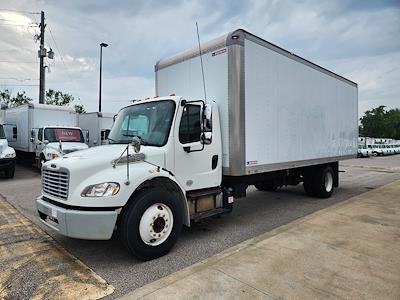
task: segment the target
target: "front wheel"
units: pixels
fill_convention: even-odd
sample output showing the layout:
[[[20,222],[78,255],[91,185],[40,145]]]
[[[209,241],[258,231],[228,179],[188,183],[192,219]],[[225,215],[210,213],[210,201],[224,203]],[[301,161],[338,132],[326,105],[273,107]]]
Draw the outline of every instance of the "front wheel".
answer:
[[[157,258],[167,254],[177,241],[181,231],[183,222],[183,212],[176,198],[168,192],[162,189],[145,189],[137,194],[122,212],[119,231],[123,243],[129,252],[140,259],[145,260],[149,260]]]

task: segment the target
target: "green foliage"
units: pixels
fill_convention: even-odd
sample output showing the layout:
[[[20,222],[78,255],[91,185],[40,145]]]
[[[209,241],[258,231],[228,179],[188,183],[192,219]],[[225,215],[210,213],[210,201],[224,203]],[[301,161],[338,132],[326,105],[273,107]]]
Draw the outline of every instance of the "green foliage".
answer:
[[[16,96],[12,97],[10,90],[6,89],[2,91],[0,91],[0,102],[1,102],[5,103],[7,107],[14,107],[25,104],[29,103],[33,100],[30,97],[26,96],[26,95],[25,91],[19,92],[18,91]]]
[[[361,125],[359,128],[360,136],[365,136],[379,138],[389,138],[400,139],[400,109],[396,108],[397,109],[386,110],[386,107],[381,105],[377,107],[370,110],[367,110],[362,118],[360,118]]]
[[[86,111],[83,106],[82,104],[76,104],[75,106],[74,104],[75,111],[80,114],[85,113],[86,113]]]
[[[17,95],[14,97],[12,97],[11,91],[7,89],[3,90],[0,90],[0,103],[5,103],[7,107],[14,107],[34,101],[30,97],[26,96],[25,91],[17,92]],[[72,95],[51,89],[46,91],[45,98],[45,104],[62,106],[66,106],[71,105],[75,99]],[[86,111],[82,104],[75,104],[74,106],[76,113],[85,113]]]
[[[71,95],[60,91],[56,91],[52,89],[50,89],[46,91],[45,98],[45,104],[62,106],[66,106],[72,102],[74,101],[74,97]]]

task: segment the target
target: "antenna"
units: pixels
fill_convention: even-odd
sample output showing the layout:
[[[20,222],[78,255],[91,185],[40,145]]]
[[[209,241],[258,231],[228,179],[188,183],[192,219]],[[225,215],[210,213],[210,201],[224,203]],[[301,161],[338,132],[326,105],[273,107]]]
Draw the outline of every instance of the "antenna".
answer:
[[[198,40],[198,44],[200,57],[201,63],[202,77],[203,81],[204,97],[205,102],[207,102],[206,90],[205,81],[204,69],[203,65],[202,54],[200,40],[198,25],[197,21],[196,23],[197,35]]]

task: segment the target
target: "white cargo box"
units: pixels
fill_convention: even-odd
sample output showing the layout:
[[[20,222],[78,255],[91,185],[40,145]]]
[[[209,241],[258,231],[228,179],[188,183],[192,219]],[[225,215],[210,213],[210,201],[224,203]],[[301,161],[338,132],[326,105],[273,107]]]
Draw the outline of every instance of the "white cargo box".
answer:
[[[88,113],[78,114],[78,124],[81,129],[89,132],[89,141],[88,146],[90,147],[102,145],[108,143],[107,138],[111,128],[113,124],[113,118],[115,114],[111,113],[95,112]]]
[[[223,174],[235,176],[306,166],[356,157],[357,153],[358,121],[358,91],[357,84],[260,38],[246,31],[240,29],[202,45],[207,101],[215,101],[219,104],[223,145]],[[156,87],[156,94],[161,96],[173,93],[193,99],[204,99],[201,68],[198,47],[188,51],[160,61],[155,65]]]

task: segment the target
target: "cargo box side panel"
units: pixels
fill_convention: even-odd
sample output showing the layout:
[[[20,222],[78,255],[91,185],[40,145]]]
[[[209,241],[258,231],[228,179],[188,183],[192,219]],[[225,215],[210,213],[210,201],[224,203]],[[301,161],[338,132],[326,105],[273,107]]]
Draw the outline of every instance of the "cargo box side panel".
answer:
[[[353,155],[357,154],[357,138],[358,134],[357,119],[357,87],[352,85],[251,41],[246,39],[245,44],[245,108],[246,170],[263,171],[277,169],[281,166],[294,167],[290,162],[300,162]]]
[[[5,132],[10,146],[19,151],[28,152],[30,151],[29,147],[30,142],[29,123],[29,114],[28,107],[27,105],[8,109],[6,111],[5,123],[8,125],[5,125]],[[16,128],[17,132],[17,137],[16,140],[13,136],[13,128]]]
[[[77,126],[77,114],[72,112],[60,110],[37,108],[33,108],[32,111],[33,128],[39,128],[45,126],[69,126],[73,127]]]
[[[223,167],[229,167],[229,149],[228,96],[228,49],[225,47],[203,54],[203,59],[205,76],[207,99],[209,101],[214,101],[218,104],[220,111],[220,117],[222,134],[223,156],[222,161]],[[188,97],[188,100],[204,99],[204,95],[200,59],[198,56],[161,69],[157,71],[156,77],[157,95],[164,96],[173,93],[180,96]]]

